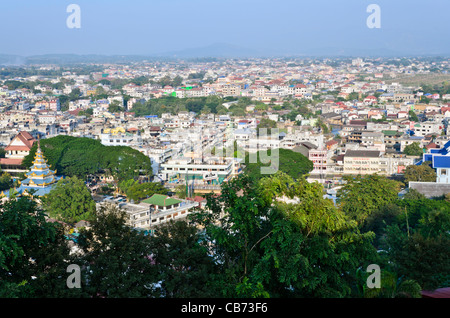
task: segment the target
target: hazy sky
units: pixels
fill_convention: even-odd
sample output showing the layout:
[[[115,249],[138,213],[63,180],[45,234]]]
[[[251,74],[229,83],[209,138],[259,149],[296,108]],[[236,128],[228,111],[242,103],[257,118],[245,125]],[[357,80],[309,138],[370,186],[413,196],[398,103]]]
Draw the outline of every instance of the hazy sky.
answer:
[[[308,0],[126,0],[18,0],[0,2],[0,26],[1,32],[0,53],[25,55],[57,53],[98,54],[148,54],[206,46],[218,42],[231,44],[247,48],[293,54],[312,49],[378,49],[425,54],[441,54],[450,53],[450,20],[448,16],[450,9],[450,0]],[[69,29],[65,23],[69,15],[65,10],[70,3],[78,4],[81,9],[81,29]],[[368,5],[373,3],[381,6],[381,29],[369,29],[365,23],[369,15],[366,11]]]

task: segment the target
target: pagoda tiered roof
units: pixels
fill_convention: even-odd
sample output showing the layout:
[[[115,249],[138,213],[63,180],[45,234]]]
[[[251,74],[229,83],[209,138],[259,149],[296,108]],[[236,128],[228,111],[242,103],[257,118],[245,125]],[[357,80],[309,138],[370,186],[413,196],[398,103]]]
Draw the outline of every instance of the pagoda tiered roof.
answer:
[[[26,173],[27,178],[19,182],[21,186],[14,190],[20,195],[24,195],[32,193],[37,196],[42,196],[49,193],[56,184],[61,177],[56,176],[56,170],[50,170],[51,166],[47,164],[47,160],[44,156],[40,146],[40,142],[38,140],[38,147],[35,154],[33,164],[30,168],[30,171]],[[9,191],[5,192],[2,194],[9,196]]]

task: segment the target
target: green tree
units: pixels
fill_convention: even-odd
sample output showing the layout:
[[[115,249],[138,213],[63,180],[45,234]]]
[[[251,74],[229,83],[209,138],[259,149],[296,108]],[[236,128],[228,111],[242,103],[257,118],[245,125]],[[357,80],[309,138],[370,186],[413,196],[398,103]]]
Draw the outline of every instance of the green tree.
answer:
[[[247,176],[242,176],[222,185],[221,195],[217,197],[211,194],[207,195],[207,211],[201,211],[192,217],[194,222],[205,228],[205,241],[211,245],[211,252],[222,276],[217,277],[216,284],[222,286],[221,296],[232,297],[236,295],[236,289],[238,285],[244,282],[244,278],[249,275],[260,254],[259,244],[271,231],[270,222],[267,218],[270,208],[269,202],[263,200],[259,189],[255,187],[251,178]]]
[[[422,156],[424,152],[423,151],[423,150],[418,142],[415,142],[411,144],[406,146],[405,147],[403,151],[406,155],[417,156]]]
[[[186,185],[182,184],[179,184],[175,189],[176,194],[179,198],[184,199],[187,197],[187,192]]]
[[[158,277],[161,281],[160,287],[157,293],[166,298],[186,298],[209,297],[219,297],[221,286],[215,285],[216,279],[219,275],[218,269],[209,255],[209,249],[207,245],[202,242],[202,235],[196,227],[190,225],[184,221],[170,221],[169,223],[159,226],[151,240],[152,256],[158,273]]]
[[[277,128],[277,124],[276,121],[266,118],[261,118],[260,121],[257,126],[257,134],[259,137],[260,131],[260,129],[266,129],[266,134],[270,134],[273,128]]]
[[[145,183],[140,183],[142,184],[136,183],[134,184],[127,189],[126,194],[129,200],[137,201],[150,197],[154,194],[167,194],[168,190],[163,186],[159,183],[152,182],[149,182]]]
[[[13,185],[13,181],[10,174],[4,171],[0,177],[0,191],[6,190],[10,189]]]
[[[73,262],[64,234],[64,230],[60,224],[47,222],[46,215],[43,210],[39,208],[34,198],[26,197],[21,197],[0,203],[0,297],[39,297],[70,297],[79,295],[79,291],[68,289],[66,285],[67,272],[66,267]]]
[[[319,118],[316,122],[315,125],[315,127],[318,127],[324,134],[328,134],[330,131],[330,130],[326,123],[323,122],[322,119]]]
[[[90,228],[82,230],[79,239],[84,255],[79,261],[82,266],[82,288],[88,297],[124,298],[155,297],[158,280],[156,269],[153,263],[150,236],[142,232],[132,228],[126,224],[126,213],[114,205],[103,205],[96,214]]]
[[[380,288],[365,288],[364,296],[367,298],[421,298],[421,287],[416,281],[409,279],[403,279],[403,277],[398,277],[397,273],[390,272],[386,270],[382,270],[380,276]]]
[[[71,177],[76,175],[79,179],[83,179],[88,175],[109,172],[119,182],[124,180],[133,179],[143,175],[147,176],[151,176],[152,169],[150,158],[137,150],[124,146],[103,146],[100,141],[87,138],[81,138],[70,136],[61,135],[56,137],[41,140],[41,148],[48,161],[59,173]],[[38,145],[34,145],[30,151],[30,154],[24,158],[23,165],[27,167],[31,166]]]
[[[69,223],[75,223],[81,220],[91,220],[95,214],[96,206],[89,190],[83,181],[74,176],[75,177],[69,177],[59,180],[56,185],[47,195],[42,198],[42,203],[45,210],[50,216]]]
[[[404,174],[404,181],[406,185],[410,182],[435,182],[437,177],[435,170],[428,165],[427,164],[424,164],[420,165],[410,165],[406,167]]]
[[[343,187],[338,190],[337,200],[345,214],[355,220],[361,225],[369,215],[377,209],[382,207],[387,204],[395,201],[398,197],[398,193],[400,190],[401,183],[397,181],[391,180],[383,176],[373,174],[373,175],[350,177],[351,176],[344,177],[345,183]]]
[[[372,245],[373,233],[368,232],[363,234],[359,233],[357,223],[349,218],[333,204],[331,200],[323,198],[323,186],[317,183],[309,183],[303,178],[295,181],[283,173],[278,173],[270,178],[261,179],[260,184],[265,198],[270,198],[272,204],[280,214],[274,213],[272,218],[273,234],[268,239],[261,243],[265,250],[262,260],[256,267],[255,276],[261,278],[271,289],[273,295],[303,297],[349,297],[352,293],[352,286],[355,280],[356,270],[361,267],[365,267],[377,258],[374,247]],[[285,292],[289,286],[290,292]]]
[[[294,179],[298,179],[313,170],[313,164],[310,160],[300,153],[287,149],[280,148],[280,149],[264,151],[260,151],[255,154],[246,153],[245,160],[245,167],[244,172],[249,175],[257,179],[259,179],[270,175],[261,173],[263,167],[273,166],[275,171],[281,171],[289,175]],[[252,162],[254,155],[256,158],[256,163]],[[268,159],[272,160],[268,163],[262,162]],[[266,159],[261,159],[264,154],[268,158]],[[275,155],[277,150],[279,155]]]
[[[409,120],[416,122],[419,122],[419,120],[417,116],[413,110],[409,110]]]
[[[431,289],[448,286],[450,282],[450,276],[448,270],[450,266],[450,203],[444,200],[440,200],[424,198],[408,199],[397,200],[397,204],[402,210],[393,221],[386,225],[385,234],[381,246],[386,252],[388,257],[390,270],[407,279],[415,280],[423,289]]]
[[[386,225],[391,225],[396,222],[399,216],[405,213],[403,208],[398,205],[397,202],[393,202],[379,207],[375,209],[367,216],[361,229],[362,232],[371,232],[375,233],[375,238],[373,243],[375,247],[379,248],[381,244],[381,240],[384,238],[386,230]]]
[[[356,222],[350,220],[334,206],[332,201],[323,198],[323,187],[317,183],[309,183],[304,178],[295,181],[286,174],[279,172],[271,177],[261,179],[257,184],[250,176],[244,175],[224,185],[220,197],[208,196],[207,201],[208,212],[195,214],[196,220],[205,226],[205,236],[211,247],[223,277],[219,278],[224,291],[224,296],[266,297],[343,297],[351,295],[356,269],[377,256],[371,243],[372,233],[359,234]]]
[[[388,254],[394,269],[398,274],[417,281],[423,289],[433,289],[441,287],[447,287],[450,281],[450,277],[448,269],[450,268],[450,239],[448,234],[442,233],[437,236],[424,236],[419,231],[409,235],[403,231],[396,225],[387,226],[386,248],[389,252]]]

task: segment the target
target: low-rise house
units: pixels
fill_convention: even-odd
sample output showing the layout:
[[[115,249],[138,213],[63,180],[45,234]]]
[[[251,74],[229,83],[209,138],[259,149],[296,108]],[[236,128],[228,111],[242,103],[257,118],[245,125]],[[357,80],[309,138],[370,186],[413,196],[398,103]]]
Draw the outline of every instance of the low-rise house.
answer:
[[[150,228],[160,225],[173,220],[185,219],[188,215],[192,213],[193,209],[199,205],[199,202],[190,200],[183,200],[170,197],[166,195],[156,194],[149,198],[142,201],[142,203],[149,205],[149,210],[150,214],[149,225]]]

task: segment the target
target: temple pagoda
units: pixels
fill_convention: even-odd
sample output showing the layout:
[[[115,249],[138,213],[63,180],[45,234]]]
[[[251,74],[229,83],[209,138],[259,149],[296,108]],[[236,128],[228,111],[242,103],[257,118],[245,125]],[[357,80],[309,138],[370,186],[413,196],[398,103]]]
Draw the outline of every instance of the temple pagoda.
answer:
[[[30,169],[30,171],[26,173],[27,178],[21,181],[20,182],[20,187],[14,189],[17,195],[27,195],[32,194],[36,196],[43,196],[51,191],[61,177],[56,176],[56,171],[50,170],[50,165],[47,164],[47,159],[45,159],[40,146],[40,142],[38,140],[38,147],[35,154],[33,164]],[[4,193],[5,195],[9,196],[8,194]]]

